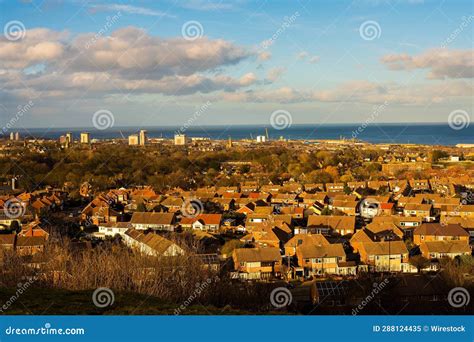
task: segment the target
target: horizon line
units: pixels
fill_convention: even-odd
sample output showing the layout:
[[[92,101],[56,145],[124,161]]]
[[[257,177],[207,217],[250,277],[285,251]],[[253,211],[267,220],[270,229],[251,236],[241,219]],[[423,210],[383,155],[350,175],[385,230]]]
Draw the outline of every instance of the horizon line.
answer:
[[[272,124],[207,124],[203,125],[199,125],[187,127],[187,131],[194,128],[205,127],[226,127],[230,126],[249,127],[263,127],[272,128]],[[293,124],[286,129],[296,126],[339,126],[360,125],[367,124],[367,126],[372,125],[372,123],[356,122],[351,123],[324,123],[320,124],[314,123],[303,123]],[[445,125],[449,126],[449,122],[381,122],[374,125]],[[114,126],[107,129],[108,130],[118,129],[123,128],[139,128],[143,127],[154,128],[164,127],[169,128],[178,128],[184,125],[173,125],[167,124],[165,125],[155,125],[133,126],[134,125],[126,126]],[[36,129],[70,129],[84,129],[99,130],[93,126],[73,126],[71,127],[22,127],[21,129],[25,130]]]

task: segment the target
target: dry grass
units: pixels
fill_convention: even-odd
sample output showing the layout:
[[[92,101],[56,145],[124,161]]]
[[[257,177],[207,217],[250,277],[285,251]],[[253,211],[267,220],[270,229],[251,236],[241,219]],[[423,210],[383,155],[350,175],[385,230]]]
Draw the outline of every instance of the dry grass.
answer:
[[[200,260],[194,256],[190,248],[187,256],[175,257],[148,257],[132,251],[118,244],[108,244],[98,247],[77,249],[67,240],[58,240],[49,242],[42,256],[36,255],[32,262],[28,264],[12,252],[3,251],[3,264],[0,270],[0,287],[13,288],[26,279],[37,278],[32,287],[74,291],[94,290],[99,287],[107,287],[118,293],[135,293],[154,297],[164,302],[180,304],[190,301],[194,304],[213,305],[217,307],[229,306],[261,311],[269,308],[269,293],[274,285],[263,284],[237,283],[203,268]]]

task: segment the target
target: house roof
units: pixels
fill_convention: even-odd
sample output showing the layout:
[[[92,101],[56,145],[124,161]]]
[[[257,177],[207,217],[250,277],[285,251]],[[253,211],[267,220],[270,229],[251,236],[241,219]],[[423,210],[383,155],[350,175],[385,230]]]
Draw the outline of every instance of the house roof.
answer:
[[[263,241],[272,242],[278,244],[280,240],[279,238],[272,228],[273,227],[265,222],[264,223],[260,223],[253,228],[252,232],[248,234],[241,239],[243,241],[248,241],[253,239],[256,242],[265,242]]]
[[[208,225],[210,224],[215,225],[219,225],[221,221],[222,217],[222,214],[200,214],[196,216],[196,219],[204,224]]]
[[[329,216],[309,215],[307,226],[318,226],[329,227],[333,229],[345,229],[349,228],[353,229],[355,226],[355,216]]]
[[[455,217],[451,217],[445,216],[446,217],[441,217],[441,221],[444,223],[449,224],[460,224],[462,228],[467,229],[474,229],[474,218]]]
[[[392,209],[394,205],[394,203],[382,203],[384,202],[380,203],[380,208],[384,210],[387,209]]]
[[[364,229],[359,229],[361,230],[357,230],[353,235],[350,240],[351,243],[356,242],[371,242],[373,241],[369,235],[368,235],[366,230]]]
[[[357,201],[347,200],[334,200],[332,204],[334,206],[332,207],[349,208],[356,208],[358,204],[358,202]]]
[[[403,196],[398,199],[399,204],[400,203],[411,204],[421,204],[423,200],[423,198],[417,197],[407,197]]]
[[[285,245],[285,247],[296,247],[304,244],[319,245],[329,245],[329,243],[327,239],[321,234],[295,234]]]
[[[273,207],[271,206],[256,206],[254,210],[254,214],[259,215],[267,215],[272,214],[273,210]]]
[[[329,257],[334,257],[338,256],[343,258],[345,255],[344,249],[342,244],[338,243],[339,244],[318,245],[306,244],[300,245],[302,246],[297,247],[297,252],[303,258],[308,258]]]
[[[223,216],[220,214],[198,214],[197,216],[193,217],[189,217],[183,216],[181,219],[180,223],[183,225],[190,225],[196,222],[196,221],[200,221],[203,224],[208,225],[210,224],[215,225],[219,225]]]
[[[43,229],[39,226],[38,222],[35,221],[28,224],[24,227],[22,227],[22,231],[18,234],[22,236],[39,237],[44,237],[48,238],[49,234]]]
[[[403,231],[400,230],[395,224],[391,223],[378,223],[372,222],[366,226],[366,229],[375,234],[377,234],[391,231],[400,237],[403,237]]]
[[[147,212],[134,212],[130,222],[133,224],[150,224],[169,225],[173,223],[174,217],[174,213],[169,213]]]
[[[180,197],[169,197],[165,199],[160,203],[160,204],[164,206],[182,206],[184,202],[184,200]]]
[[[165,253],[171,245],[176,245],[175,243],[157,234],[151,233],[146,234],[137,230],[130,228],[125,233],[126,235],[135,240],[146,245],[154,250],[160,254]]]
[[[234,249],[234,255],[236,259],[241,262],[278,261],[282,260],[279,248],[271,247],[267,248],[240,248]]]
[[[414,235],[422,235],[445,236],[469,236],[469,233],[464,230],[459,224],[451,224],[443,225],[439,223],[423,223],[414,230]]]
[[[9,245],[13,246],[15,241],[15,234],[0,234],[0,245]]]
[[[474,205],[462,205],[464,206],[460,206],[459,211],[460,212],[474,212]]]
[[[361,248],[365,250],[368,255],[384,255],[403,254],[407,254],[408,252],[406,245],[403,241],[385,241],[381,242],[361,242]]]
[[[409,203],[405,205],[404,209],[407,210],[426,211],[430,211],[432,207],[432,205],[430,204],[423,204]]]
[[[427,241],[422,243],[420,247],[423,251],[425,248],[427,252],[432,253],[471,253],[471,250],[467,242],[458,240],[450,241],[442,240],[444,241]]]

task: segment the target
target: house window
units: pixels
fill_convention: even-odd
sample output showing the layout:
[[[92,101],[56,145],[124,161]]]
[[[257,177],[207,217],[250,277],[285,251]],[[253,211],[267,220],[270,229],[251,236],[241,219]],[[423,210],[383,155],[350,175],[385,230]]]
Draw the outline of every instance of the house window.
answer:
[[[322,261],[322,259],[321,258],[317,258],[316,261],[317,263],[321,263]]]
[[[421,235],[421,240],[424,240],[424,235]]]

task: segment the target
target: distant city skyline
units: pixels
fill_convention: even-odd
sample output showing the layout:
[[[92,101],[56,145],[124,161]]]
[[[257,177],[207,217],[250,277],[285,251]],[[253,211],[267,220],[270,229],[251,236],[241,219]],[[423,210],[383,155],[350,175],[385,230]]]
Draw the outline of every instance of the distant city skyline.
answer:
[[[106,127],[188,126],[193,127],[216,125],[270,125],[274,112],[283,113],[289,124],[394,123],[448,123],[451,112],[462,112],[465,120],[472,120],[474,63],[472,43],[474,8],[471,1],[452,2],[421,0],[378,1],[301,1],[297,2],[235,1],[133,1],[62,2],[33,0],[20,2],[1,1],[0,28],[0,117],[4,131],[38,127],[98,127],[98,120],[108,120]]]

